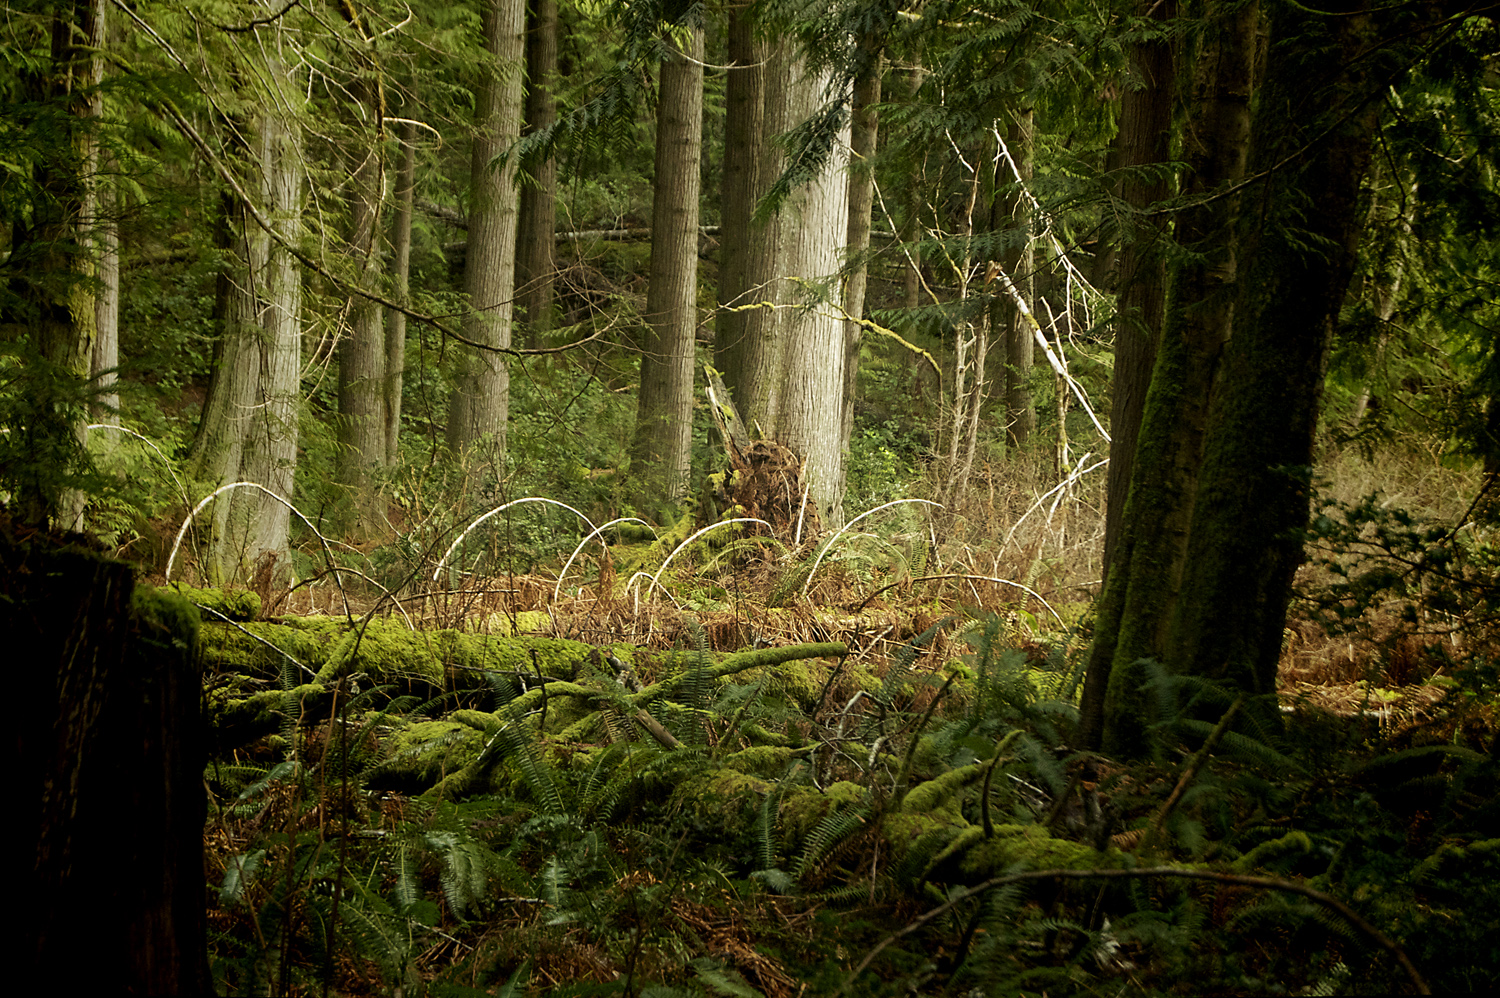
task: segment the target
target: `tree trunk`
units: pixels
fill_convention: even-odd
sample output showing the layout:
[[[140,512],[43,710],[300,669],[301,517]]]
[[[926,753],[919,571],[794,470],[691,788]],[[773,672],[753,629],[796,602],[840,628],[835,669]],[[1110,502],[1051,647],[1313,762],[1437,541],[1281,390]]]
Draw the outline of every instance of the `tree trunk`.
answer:
[[[690,476],[692,412],[697,319],[697,254],[702,137],[704,37],[702,29],[694,27],[685,52],[667,37],[668,53],[661,66],[655,160],[651,260],[635,434],[631,455],[631,471],[650,500],[670,502],[684,495]]]
[[[101,185],[96,192],[98,209],[95,237],[98,250],[97,271],[97,293],[94,312],[96,333],[92,354],[91,370],[93,395],[91,405],[92,417],[96,422],[118,426],[120,398],[118,390],[120,281],[119,230],[112,188]],[[109,440],[105,446],[112,446],[117,441]],[[107,433],[107,437],[118,437],[116,433]]]
[[[176,595],[134,592],[132,567],[67,548],[49,550],[46,535],[35,535],[24,545],[0,535],[0,625],[12,646],[27,651],[13,678],[26,709],[12,719],[15,773],[10,816],[23,858],[16,902],[26,914],[19,922],[20,990],[40,992],[65,968],[69,987],[80,994],[212,994],[205,935],[203,831],[205,813],[196,609]]]
[[[1205,199],[1178,215],[1178,240],[1196,255],[1175,268],[1124,516],[1126,520],[1100,601],[1081,710],[1086,745],[1101,737],[1106,751],[1133,756],[1145,750],[1146,729],[1152,721],[1144,686],[1146,660],[1163,661],[1181,574],[1203,446],[1203,429],[1218,359],[1228,335],[1237,260],[1233,239],[1237,200],[1221,190],[1243,178],[1250,137],[1250,105],[1259,10],[1254,2],[1238,7],[1219,6],[1207,22],[1190,95],[1183,156],[1189,165],[1182,190]]]
[[[729,11],[728,44],[729,69],[726,75],[725,149],[721,198],[721,243],[718,302],[720,307],[716,324],[716,364],[732,391],[739,380],[748,312],[735,310],[747,301],[749,255],[753,237],[752,222],[756,201],[766,185],[760,167],[764,112],[765,64],[771,48],[755,38],[755,24],[746,8],[734,4]]]
[[[1035,256],[1031,233],[1031,209],[1025,188],[1032,180],[1034,169],[1034,111],[1030,108],[1016,110],[1007,127],[1007,145],[1012,162],[1002,161],[998,168],[997,187],[1003,193],[995,199],[993,229],[1011,228],[1017,235],[1005,252],[1001,264],[1030,308],[1035,304],[1034,280]],[[1006,361],[1004,386],[1007,442],[1014,448],[1024,445],[1036,428],[1035,404],[1031,396],[1030,381],[1034,360],[1035,341],[1033,329],[1016,304],[1007,296],[999,296],[995,327],[998,335],[1003,335]]]
[[[551,326],[554,294],[554,249],[557,159],[550,154],[532,169],[531,182],[524,183],[520,190],[516,274],[516,303],[526,345],[535,349]],[[540,130],[556,121],[555,85],[558,56],[558,13],[556,0],[531,0],[526,37],[527,84],[525,102],[525,127],[528,132]]]
[[[475,120],[470,169],[470,219],[465,269],[465,288],[469,301],[463,324],[464,335],[473,342],[503,349],[510,348],[518,200],[514,159],[500,159],[519,137],[522,109],[521,63],[524,58],[525,0],[487,0],[483,12],[483,40],[486,56],[475,94]],[[455,349],[458,356],[449,413],[448,445],[456,453],[467,453],[483,445],[485,458],[496,463],[496,474],[502,474],[509,395],[509,372],[504,353],[462,346]]]
[[[402,156],[397,176],[395,214],[392,235],[392,293],[397,304],[406,306],[410,304],[409,283],[415,179],[416,126],[414,120],[402,122],[400,137]],[[400,460],[399,437],[401,424],[406,342],[406,313],[398,309],[389,311],[385,337],[385,382],[383,395],[385,465],[396,466]]]
[[[249,206],[227,201],[219,237],[231,261],[219,278],[216,310],[222,325],[211,383],[188,461],[195,476],[217,486],[237,481],[249,481],[291,502],[297,454],[301,347],[301,271],[293,254],[252,220]],[[301,231],[303,165],[300,125],[280,117],[300,106],[296,87],[277,52],[284,39],[275,26],[267,27],[262,50],[268,53],[260,74],[275,89],[262,100],[267,109],[254,122],[239,126],[252,145],[248,169],[257,179],[250,189],[282,242],[295,246]],[[219,497],[214,507],[212,532],[205,576],[216,581],[250,581],[263,590],[284,585],[291,579],[288,506],[256,489],[241,487]]]
[[[873,39],[861,39],[861,47],[868,60],[865,71],[856,82],[853,98],[850,141],[851,153],[846,244],[851,266],[845,278],[843,307],[845,315],[843,407],[841,421],[841,450],[847,454],[852,436],[863,326],[858,322],[863,318],[868,276],[868,262],[874,194],[874,160],[877,148],[880,100],[885,62],[883,53],[874,49]],[[847,482],[847,466],[842,466],[839,490],[843,495]]]
[[[336,480],[349,491],[360,520],[371,497],[370,471],[384,463],[386,452],[385,388],[386,384],[386,338],[381,304],[357,295],[350,301],[350,335],[340,344],[338,442]],[[366,127],[372,131],[368,141],[354,151],[355,161],[351,173],[349,254],[355,279],[362,290],[380,292],[382,263],[378,237],[385,180],[383,139],[383,97],[378,79],[361,77],[352,82],[349,88]]]
[[[1264,90],[1254,132],[1255,170],[1267,172],[1246,214],[1241,285],[1236,304],[1236,333],[1229,345],[1207,427],[1205,454],[1168,662],[1255,695],[1273,695],[1293,574],[1303,558],[1298,532],[1307,523],[1314,433],[1329,347],[1354,264],[1365,214],[1360,185],[1369,164],[1380,105],[1369,96],[1386,85],[1366,54],[1374,41],[1367,1],[1339,4],[1340,18],[1292,6],[1275,7]],[[1274,702],[1260,699],[1256,713],[1263,725],[1280,726]]]
[[[33,417],[16,430],[25,434],[21,468],[12,475],[16,516],[31,527],[80,530],[86,497],[76,487],[77,474],[85,467],[87,401],[96,338],[95,245],[98,157],[96,130],[102,109],[101,91],[104,9],[101,0],[59,4],[52,12],[50,61],[41,69],[22,73],[25,99],[33,104],[58,108],[65,136],[41,151],[32,179],[40,192],[33,211],[14,220],[9,258],[13,267],[24,260],[27,276],[15,282],[23,303],[21,321],[31,329],[39,360],[38,370],[25,372],[24,394]]]
[[[1115,355],[1112,385],[1104,560],[1106,578],[1119,535],[1163,315],[1166,280],[1163,251],[1165,221],[1138,220],[1127,213],[1142,211],[1168,197],[1171,192],[1167,177],[1147,178],[1129,175],[1120,185],[1119,196],[1125,216],[1119,224],[1117,315],[1114,321]],[[1131,50],[1131,65],[1139,85],[1126,90],[1122,98],[1121,123],[1115,146],[1117,166],[1126,169],[1165,163],[1171,158],[1170,144],[1174,66],[1172,41],[1158,38],[1137,43]],[[1163,25],[1176,15],[1174,1],[1150,5],[1144,14]]]

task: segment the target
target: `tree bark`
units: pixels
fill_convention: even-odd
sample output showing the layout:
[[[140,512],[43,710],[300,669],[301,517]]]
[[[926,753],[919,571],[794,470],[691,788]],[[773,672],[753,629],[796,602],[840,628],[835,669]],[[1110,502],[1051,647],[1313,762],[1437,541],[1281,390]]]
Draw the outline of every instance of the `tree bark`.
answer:
[[[119,230],[112,188],[101,185],[97,190],[96,204],[98,208],[95,237],[98,250],[97,269],[97,292],[94,311],[96,332],[91,361],[92,391],[91,413],[96,422],[118,426],[120,398],[118,390],[120,278]],[[112,446],[116,441],[108,441],[105,446]],[[110,432],[109,437],[119,436]]]
[[[402,152],[395,190],[396,202],[392,233],[392,291],[396,303],[405,306],[410,302],[409,285],[415,181],[416,123],[409,120],[402,123],[399,140]],[[389,311],[385,337],[385,382],[383,394],[385,465],[396,466],[400,459],[399,437],[402,413],[406,341],[406,313],[398,309]]]
[[[69,986],[81,994],[210,994],[213,986],[207,960],[204,908],[203,825],[205,818],[196,610],[178,596],[134,592],[132,567],[67,548],[48,548],[45,535],[35,535],[24,545],[0,535],[0,625],[13,647],[26,649],[25,664],[12,676],[26,709],[13,718],[15,786],[12,818],[23,855],[16,902],[22,907],[19,980],[24,991],[43,990],[66,967]]]
[[[661,67],[656,144],[651,257],[636,428],[631,454],[631,472],[650,500],[672,502],[684,495],[690,475],[694,359],[696,350],[698,225],[702,139],[704,38],[702,28],[693,27],[686,51],[667,38],[668,54]]]
[[[519,137],[522,109],[521,65],[524,58],[525,0],[487,0],[483,12],[483,40],[486,56],[475,93],[475,117],[470,169],[470,225],[465,270],[465,290],[469,300],[463,323],[464,335],[472,341],[500,348],[510,347],[518,201],[515,160],[502,157]],[[503,353],[460,346],[449,407],[448,444],[459,455],[481,448],[502,474],[509,396],[509,371]]]
[[[1246,276],[1236,302],[1236,325],[1207,424],[1205,455],[1168,661],[1262,698],[1273,693],[1293,575],[1303,556],[1298,532],[1307,523],[1314,435],[1329,347],[1352,272],[1366,212],[1361,202],[1361,182],[1369,165],[1380,106],[1371,96],[1385,85],[1366,54],[1375,40],[1367,0],[1338,4],[1339,18],[1288,5],[1274,8],[1265,90],[1260,99],[1254,137],[1255,169],[1266,174],[1246,212],[1243,241]],[[1280,714],[1265,698],[1248,704],[1263,726],[1279,726]]]
[[[1168,198],[1171,189],[1165,174],[1150,178],[1128,173],[1118,190],[1124,216],[1119,222],[1118,283],[1110,425],[1111,439],[1108,476],[1104,560],[1106,578],[1118,540],[1163,313],[1166,281],[1163,251],[1165,221],[1140,220],[1132,215]],[[1139,85],[1126,90],[1122,98],[1121,123],[1115,146],[1116,167],[1126,169],[1166,163],[1170,158],[1173,77],[1175,73],[1172,42],[1164,37],[1139,42],[1131,49],[1131,67]],[[1175,16],[1175,2],[1145,5],[1144,15],[1163,25]]]
[[[874,196],[874,160],[877,149],[880,103],[885,60],[883,52],[877,50],[873,39],[864,37],[861,41],[862,53],[868,61],[864,72],[856,82],[853,98],[850,141],[851,154],[846,245],[850,263],[845,279],[843,307],[845,314],[843,408],[841,420],[840,447],[847,454],[852,436],[861,344],[868,273],[868,263]],[[841,466],[840,495],[846,491],[848,467],[845,463]]]
[[[554,293],[554,245],[557,164],[555,157],[550,154],[531,169],[531,182],[524,183],[520,191],[516,275],[516,302],[526,345],[535,349],[551,327]],[[526,89],[525,126],[528,132],[543,129],[556,121],[555,86],[558,56],[558,12],[556,0],[531,0],[526,37],[527,85]]]
[[[358,294],[350,301],[350,335],[340,344],[338,442],[336,480],[349,491],[360,520],[371,497],[370,471],[384,463],[386,454],[385,390],[386,382],[386,337],[381,304]],[[383,259],[379,251],[380,216],[385,186],[383,100],[378,78],[372,74],[355,79],[349,87],[364,126],[355,135],[365,135],[365,127],[372,131],[355,152],[351,171],[349,256],[357,284],[363,291],[381,291]]]
[[[992,228],[998,230],[1009,228],[1015,235],[1000,263],[1030,307],[1035,303],[1034,281],[1035,255],[1031,234],[1031,210],[1025,187],[1033,178],[1035,137],[1033,109],[1025,108],[1015,110],[1007,127],[1007,146],[1013,163],[1001,161],[995,183],[1000,193],[995,200]],[[1035,430],[1037,419],[1030,388],[1035,346],[1033,329],[1013,300],[1003,295],[996,299],[998,313],[995,323],[997,335],[1003,335],[1006,361],[1004,389],[1007,442],[1013,447],[1023,446]]]
[[[746,8],[735,4],[729,10],[728,43],[729,70],[726,75],[725,149],[721,197],[721,243],[718,302],[720,307],[716,324],[716,364],[732,391],[737,383],[743,363],[744,336],[749,313],[735,309],[747,302],[749,256],[753,238],[752,223],[756,201],[766,184],[761,167],[766,62],[770,46],[756,38],[754,22]]]
[[[1224,191],[1243,177],[1250,139],[1250,101],[1255,60],[1258,4],[1218,6],[1207,21],[1189,97],[1183,156],[1189,166],[1182,190],[1201,199],[1178,215],[1177,240],[1195,254],[1174,269],[1160,347],[1148,393],[1123,528],[1099,607],[1081,707],[1085,745],[1101,739],[1106,751],[1133,756],[1145,750],[1146,731],[1152,720],[1144,686],[1147,660],[1163,661],[1179,587],[1202,455],[1204,426],[1219,356],[1229,335],[1237,267],[1233,234],[1238,200]]]
[[[39,529],[54,526],[73,530],[80,529],[86,496],[77,488],[77,477],[86,465],[86,401],[97,334],[95,297],[98,148],[96,132],[102,109],[101,91],[104,12],[102,0],[78,0],[52,10],[50,58],[44,67],[21,72],[25,99],[32,107],[58,107],[61,131],[38,155],[32,178],[35,191],[29,211],[12,213],[10,266],[24,275],[12,286],[19,299],[18,324],[28,327],[41,364],[26,373],[23,394],[32,411],[25,427],[15,428],[25,436],[17,469],[5,468],[14,490],[13,508],[20,521]]]
[[[301,266],[286,247],[300,239],[303,188],[301,130],[293,116],[301,105],[295,81],[289,80],[280,50],[288,41],[280,24],[257,28],[266,57],[255,77],[268,81],[269,92],[254,95],[265,107],[256,119],[239,127],[251,145],[246,168],[256,181],[248,186],[280,239],[275,240],[252,220],[249,207],[227,196],[219,237],[231,261],[219,278],[216,308],[222,326],[212,378],[188,462],[195,476],[216,486],[238,481],[253,482],[290,502],[297,457],[301,346]],[[200,567],[208,578],[221,582],[248,581],[263,589],[283,586],[291,577],[288,506],[256,489],[240,488],[220,496],[213,509],[213,526],[207,563]]]

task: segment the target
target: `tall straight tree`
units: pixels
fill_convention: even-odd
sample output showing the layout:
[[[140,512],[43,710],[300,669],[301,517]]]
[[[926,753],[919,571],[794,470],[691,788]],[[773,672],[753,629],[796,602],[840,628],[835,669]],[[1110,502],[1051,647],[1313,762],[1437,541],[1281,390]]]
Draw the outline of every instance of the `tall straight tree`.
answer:
[[[1031,207],[1025,187],[1033,179],[1035,138],[1034,110],[1028,107],[1013,109],[1007,125],[1006,154],[997,165],[996,192],[991,223],[994,231],[1010,230],[1013,234],[1000,262],[1030,309],[1034,304],[1035,253],[1031,233]],[[997,296],[994,321],[998,336],[1003,336],[1006,363],[1004,383],[1006,438],[1013,447],[1026,443],[1036,426],[1036,412],[1030,389],[1030,377],[1034,362],[1035,341],[1031,325],[1008,295]]]
[[[52,131],[37,145],[20,152],[32,161],[24,208],[12,209],[4,220],[10,228],[9,269],[20,274],[7,296],[5,324],[29,330],[41,364],[27,375],[27,397],[33,412],[6,447],[6,471],[20,518],[31,526],[79,529],[84,506],[84,495],[72,486],[81,461],[88,407],[81,403],[91,372],[97,335],[95,291],[96,267],[94,225],[97,217],[98,127],[102,106],[102,54],[105,35],[103,0],[79,0],[47,7],[38,29],[50,33],[49,53],[24,65],[21,114],[50,124]]]
[[[350,332],[340,345],[337,480],[351,492],[357,509],[369,502],[370,471],[386,462],[386,430],[385,419],[386,345],[382,306],[372,298],[356,294],[350,302]],[[354,281],[359,290],[372,293],[383,291],[384,265],[380,250],[381,212],[385,191],[385,97],[381,70],[357,9],[351,2],[342,8],[355,38],[360,63],[348,87],[356,117],[350,167],[348,252]]]
[[[516,272],[516,302],[527,346],[536,347],[551,325],[554,294],[554,258],[557,170],[556,158],[549,152],[531,168],[531,180],[523,184],[520,193]],[[529,3],[526,48],[525,131],[532,132],[546,128],[556,120],[556,100],[554,92],[557,75],[559,22],[557,0],[533,0]]]
[[[791,449],[802,461],[811,500],[826,523],[842,521],[843,459],[842,433],[845,372],[845,335],[843,317],[827,306],[800,307],[823,294],[817,287],[840,271],[848,229],[847,123],[821,169],[795,186],[777,210],[752,219],[736,237],[726,230],[725,239],[743,238],[743,278],[738,293],[720,292],[745,310],[743,324],[730,343],[720,343],[720,364],[746,424]],[[757,156],[755,186],[769,185],[789,164],[777,138],[819,112],[829,77],[811,70],[796,44],[784,38],[756,44],[750,54],[764,56],[758,106],[747,99],[742,110],[757,127],[747,135]],[[725,132],[738,134],[746,123],[730,121]]]
[[[844,283],[844,382],[841,424],[841,449],[847,453],[852,436],[860,354],[869,264],[867,257],[870,245],[874,199],[874,162],[879,138],[879,107],[886,61],[873,36],[860,38],[857,55],[863,67],[856,78],[851,111],[850,144],[850,169],[846,247],[851,264]],[[846,464],[842,469],[841,493],[847,482]]]
[[[241,149],[239,190],[225,195],[220,237],[227,261],[219,279],[217,311],[221,327],[210,385],[188,463],[198,477],[217,485],[243,481],[259,487],[234,489],[217,500],[206,575],[218,581],[251,580],[268,586],[283,585],[291,576],[288,529],[297,455],[301,346],[301,269],[292,251],[301,236],[304,169],[300,120],[304,101],[292,68],[302,62],[286,18],[271,18],[252,27],[254,45],[244,47],[259,60],[242,78],[258,81],[258,89],[244,95],[246,104],[257,109],[252,117],[231,126]]]
[[[392,253],[391,277],[393,298],[398,306],[410,306],[409,284],[413,213],[416,176],[416,122],[407,118],[401,123],[400,136],[401,160],[398,168],[395,195],[395,209],[391,235]],[[385,336],[385,381],[383,392],[385,463],[392,467],[399,463],[399,435],[401,423],[406,341],[406,313],[398,308],[389,311]]]
[[[702,139],[704,33],[700,25],[673,29],[665,41],[666,55],[661,66],[656,138],[651,257],[635,434],[631,454],[631,471],[650,499],[670,501],[679,498],[686,489],[690,473],[693,382],[697,320],[697,258]]]
[[[1313,442],[1326,358],[1366,215],[1360,187],[1369,165],[1382,94],[1409,71],[1425,43],[1423,18],[1437,18],[1437,10],[1373,9],[1368,0],[1347,0],[1330,10],[1269,1],[1270,42],[1252,119],[1248,85],[1260,51],[1258,25],[1245,7],[1224,6],[1198,62],[1223,82],[1195,89],[1189,117],[1190,160],[1219,171],[1218,183],[1189,185],[1198,198],[1178,219],[1178,241],[1194,252],[1176,261],[1123,524],[1100,609],[1088,668],[1107,670],[1107,692],[1098,706],[1098,682],[1092,674],[1085,692],[1085,740],[1126,755],[1144,752],[1153,715],[1141,691],[1144,659],[1154,658],[1170,671],[1216,680],[1224,689],[1253,697],[1247,714],[1263,733],[1280,725],[1273,697],[1292,576],[1303,555],[1298,533],[1307,524]]]
[[[522,114],[522,62],[525,51],[525,0],[485,0],[482,17],[484,56],[475,89],[474,130],[471,153],[469,191],[470,213],[465,270],[465,290],[469,300],[462,327],[465,337],[479,347],[459,346],[450,401],[447,437],[450,450],[462,454],[483,443],[491,460],[503,458],[509,403],[509,372],[504,353],[511,345],[518,198],[515,160],[505,154],[519,137]]]

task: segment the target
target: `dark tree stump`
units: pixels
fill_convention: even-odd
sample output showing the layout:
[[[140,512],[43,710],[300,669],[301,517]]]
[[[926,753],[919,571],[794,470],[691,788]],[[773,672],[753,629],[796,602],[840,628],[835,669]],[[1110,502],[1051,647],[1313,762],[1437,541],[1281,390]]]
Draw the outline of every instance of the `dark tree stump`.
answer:
[[[184,599],[152,590],[135,590],[133,567],[41,535],[18,543],[0,524],[0,627],[21,692],[12,721],[16,731],[17,821],[20,833],[21,987],[30,993],[47,984],[81,994],[212,994],[206,951],[202,832],[206,803],[202,780],[201,685],[196,652],[197,613]]]

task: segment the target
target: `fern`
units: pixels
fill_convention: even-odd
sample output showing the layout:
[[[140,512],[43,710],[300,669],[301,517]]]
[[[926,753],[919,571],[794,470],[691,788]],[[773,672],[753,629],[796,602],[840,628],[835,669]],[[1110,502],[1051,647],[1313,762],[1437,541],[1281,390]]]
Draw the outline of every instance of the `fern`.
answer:
[[[791,872],[792,877],[800,884],[821,872],[821,863],[852,835],[868,828],[871,810],[867,802],[842,808],[824,817],[808,836]]]

